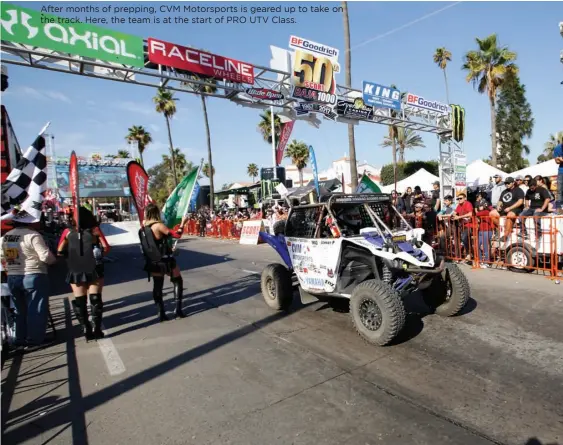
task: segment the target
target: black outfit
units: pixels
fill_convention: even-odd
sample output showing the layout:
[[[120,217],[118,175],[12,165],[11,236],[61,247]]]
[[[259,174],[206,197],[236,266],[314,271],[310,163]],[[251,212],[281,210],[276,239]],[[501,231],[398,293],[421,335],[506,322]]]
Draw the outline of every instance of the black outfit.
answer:
[[[200,226],[199,228],[199,232],[200,230],[199,236],[203,237],[205,236],[206,226],[206,221],[207,223],[205,216],[201,215],[199,219]]]
[[[153,231],[149,230],[152,235],[162,257],[160,261],[152,261],[145,256],[146,260],[144,270],[151,275],[155,273],[167,275],[171,275],[176,266],[176,262],[171,249],[168,243],[168,237],[164,237],[159,240],[155,237]],[[161,322],[168,320],[164,307],[163,294],[164,276],[152,276],[153,282],[153,299],[158,310],[159,319]],[[174,288],[174,299],[176,303],[175,312],[175,316],[182,319],[184,316],[182,309],[183,287],[183,280],[181,276],[170,278]],[[155,223],[145,226],[149,228]]]
[[[404,212],[407,214],[409,214],[413,213],[413,195],[408,195],[404,194],[399,200],[399,209],[398,209],[401,213]]]
[[[80,232],[80,238],[78,232],[74,230],[70,231],[67,237],[68,247],[67,265],[68,269],[66,280],[67,284],[84,284],[93,282],[100,278],[99,271],[101,271],[103,277],[103,264],[101,270],[96,270],[96,261],[93,252],[95,238],[90,229]]]
[[[433,190],[431,198],[431,204],[432,210],[435,210],[435,207],[437,202],[440,198],[440,190]],[[437,211],[440,211],[440,208],[438,208]]]
[[[100,248],[98,242],[94,243],[96,237],[89,228],[79,232],[72,230],[67,237],[68,247],[68,255],[67,260],[68,270],[66,282],[70,284],[80,284],[84,285],[89,284],[104,276],[104,266],[102,260],[101,253],[97,259],[94,254],[94,247]],[[72,302],[74,313],[82,328],[87,341],[94,339],[103,338],[104,334],[101,329],[103,309],[103,303],[101,293],[90,294],[90,306],[93,324],[95,325],[93,330],[88,318],[87,299],[87,295],[76,297]]]
[[[514,205],[520,199],[525,200],[525,195],[523,190],[518,187],[514,187],[513,189],[506,189],[501,193],[499,201],[502,203],[502,208],[505,209]],[[521,207],[515,208],[511,210],[515,215],[519,215],[523,209],[523,204]],[[502,211],[501,215],[505,213]]]
[[[525,196],[526,201],[530,200],[530,207],[527,209],[522,211],[520,215],[522,217],[539,217],[548,215],[548,211],[540,212],[536,212],[537,209],[541,209],[546,199],[550,199],[550,194],[548,190],[542,187],[538,186],[535,191],[528,190]],[[541,219],[537,218],[535,222],[536,228],[536,235],[541,237]],[[524,218],[522,218],[522,234],[527,237],[527,230]]]
[[[176,262],[172,254],[171,248],[169,246],[167,237],[164,237],[159,240],[154,237],[155,242],[159,250],[162,257],[160,261],[156,262],[150,261],[147,257],[145,263],[144,270],[150,274],[154,273],[161,274],[171,274],[172,270],[176,267]],[[146,227],[150,228],[154,223],[147,226]]]

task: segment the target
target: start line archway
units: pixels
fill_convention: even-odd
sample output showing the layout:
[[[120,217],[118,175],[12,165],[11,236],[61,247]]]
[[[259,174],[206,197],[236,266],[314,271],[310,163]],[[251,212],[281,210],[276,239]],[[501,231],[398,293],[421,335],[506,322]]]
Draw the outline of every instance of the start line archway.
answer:
[[[160,42],[154,38],[142,39],[142,51],[139,46],[139,59],[142,52],[142,62],[134,65],[114,62],[116,57],[101,53],[101,57],[86,57],[82,51],[69,47],[72,52],[58,51],[59,45],[47,44],[38,47],[33,32],[19,32],[46,25],[37,17],[48,15],[27,9],[2,3],[2,40],[0,46],[3,63],[82,76],[156,88],[160,87],[177,92],[200,95],[228,100],[238,105],[263,110],[273,107],[277,109],[276,114],[283,116],[288,120],[303,120],[319,129],[321,121],[317,116],[343,123],[357,125],[361,122],[379,124],[436,134],[439,146],[441,195],[454,194],[456,186],[456,158],[464,158],[462,144],[454,140],[453,108],[458,106],[453,106],[445,113],[409,105],[404,93],[401,98],[400,109],[373,106],[370,113],[354,113],[352,117],[341,113],[331,113],[310,107],[308,113],[298,109],[305,103],[314,103],[317,101],[300,101],[290,93],[295,86],[295,78],[307,74],[292,70],[296,52],[300,54],[298,47],[294,52],[271,46],[272,56],[269,67],[247,64],[252,70],[252,76],[237,75],[236,82],[227,79],[198,74],[160,63],[154,63],[154,53],[149,55],[149,46]],[[331,96],[336,100],[351,103],[365,96],[362,91],[337,84],[332,76]],[[126,35],[95,26],[82,24],[78,25],[60,25],[60,32],[69,31],[75,35],[80,31],[89,32],[86,28],[95,28],[99,37],[103,34]],[[213,66],[219,59],[224,66],[243,63],[194,48],[177,45],[183,49],[211,59]],[[319,77],[326,74],[327,67],[319,68]],[[463,172],[461,181],[457,181],[459,187],[465,188]],[[340,69],[335,62],[333,68],[335,73]],[[460,142],[463,138],[463,129],[460,136],[456,137]],[[30,28],[30,22],[39,25]],[[332,108],[336,112],[336,103]]]

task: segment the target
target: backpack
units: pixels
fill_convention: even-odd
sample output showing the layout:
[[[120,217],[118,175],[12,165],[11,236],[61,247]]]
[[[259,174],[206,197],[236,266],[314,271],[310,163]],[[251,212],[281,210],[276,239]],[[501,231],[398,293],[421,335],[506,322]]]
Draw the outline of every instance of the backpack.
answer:
[[[161,250],[158,245],[155,238],[154,234],[151,229],[151,225],[143,227],[139,230],[139,234],[140,242],[143,253],[148,260],[152,262],[157,262],[161,261],[163,256]]]

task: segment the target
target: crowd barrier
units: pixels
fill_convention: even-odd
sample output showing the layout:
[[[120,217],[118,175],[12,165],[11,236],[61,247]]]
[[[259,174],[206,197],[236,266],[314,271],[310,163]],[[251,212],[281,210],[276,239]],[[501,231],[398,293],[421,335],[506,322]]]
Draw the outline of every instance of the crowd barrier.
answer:
[[[506,217],[496,217],[492,216],[480,217],[475,216],[455,221],[450,219],[437,219],[436,223],[435,242],[437,248],[443,252],[446,258],[455,261],[463,261],[470,262],[475,268],[482,267],[491,267],[504,268],[517,272],[530,272],[534,271],[553,278],[563,276],[563,216],[536,216],[511,218],[508,222]]]
[[[242,229],[244,221],[216,220],[206,223],[205,230],[201,231],[201,223],[197,220],[189,220],[184,227],[184,233],[188,235],[197,236],[203,234],[203,236],[219,239],[236,240],[240,239]],[[253,221],[252,219],[247,221]]]

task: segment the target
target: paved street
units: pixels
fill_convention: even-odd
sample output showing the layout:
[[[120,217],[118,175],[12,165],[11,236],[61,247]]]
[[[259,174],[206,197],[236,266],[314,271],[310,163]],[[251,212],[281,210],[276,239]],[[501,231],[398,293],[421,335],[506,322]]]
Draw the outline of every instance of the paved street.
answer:
[[[386,444],[489,444],[540,445],[563,443],[563,288],[542,277],[465,268],[472,286],[472,300],[462,316],[446,319],[426,314],[426,308],[414,297],[406,303],[411,312],[405,331],[395,345],[379,349],[363,342],[354,331],[345,307],[316,303],[305,307],[296,302],[289,314],[273,313],[261,300],[258,273],[266,263],[279,260],[269,246],[242,246],[233,243],[193,238],[182,240],[179,259],[185,282],[186,319],[158,324],[149,281],[142,271],[139,247],[116,247],[111,254],[114,261],[106,265],[108,287],[104,288],[106,340],[86,344],[82,338],[75,340],[65,286],[59,283],[50,304],[57,328],[57,343],[48,348],[6,361],[2,373],[2,416],[3,444],[130,444],[141,445],[220,444],[255,445]],[[169,314],[173,308],[170,281],[165,282]]]

